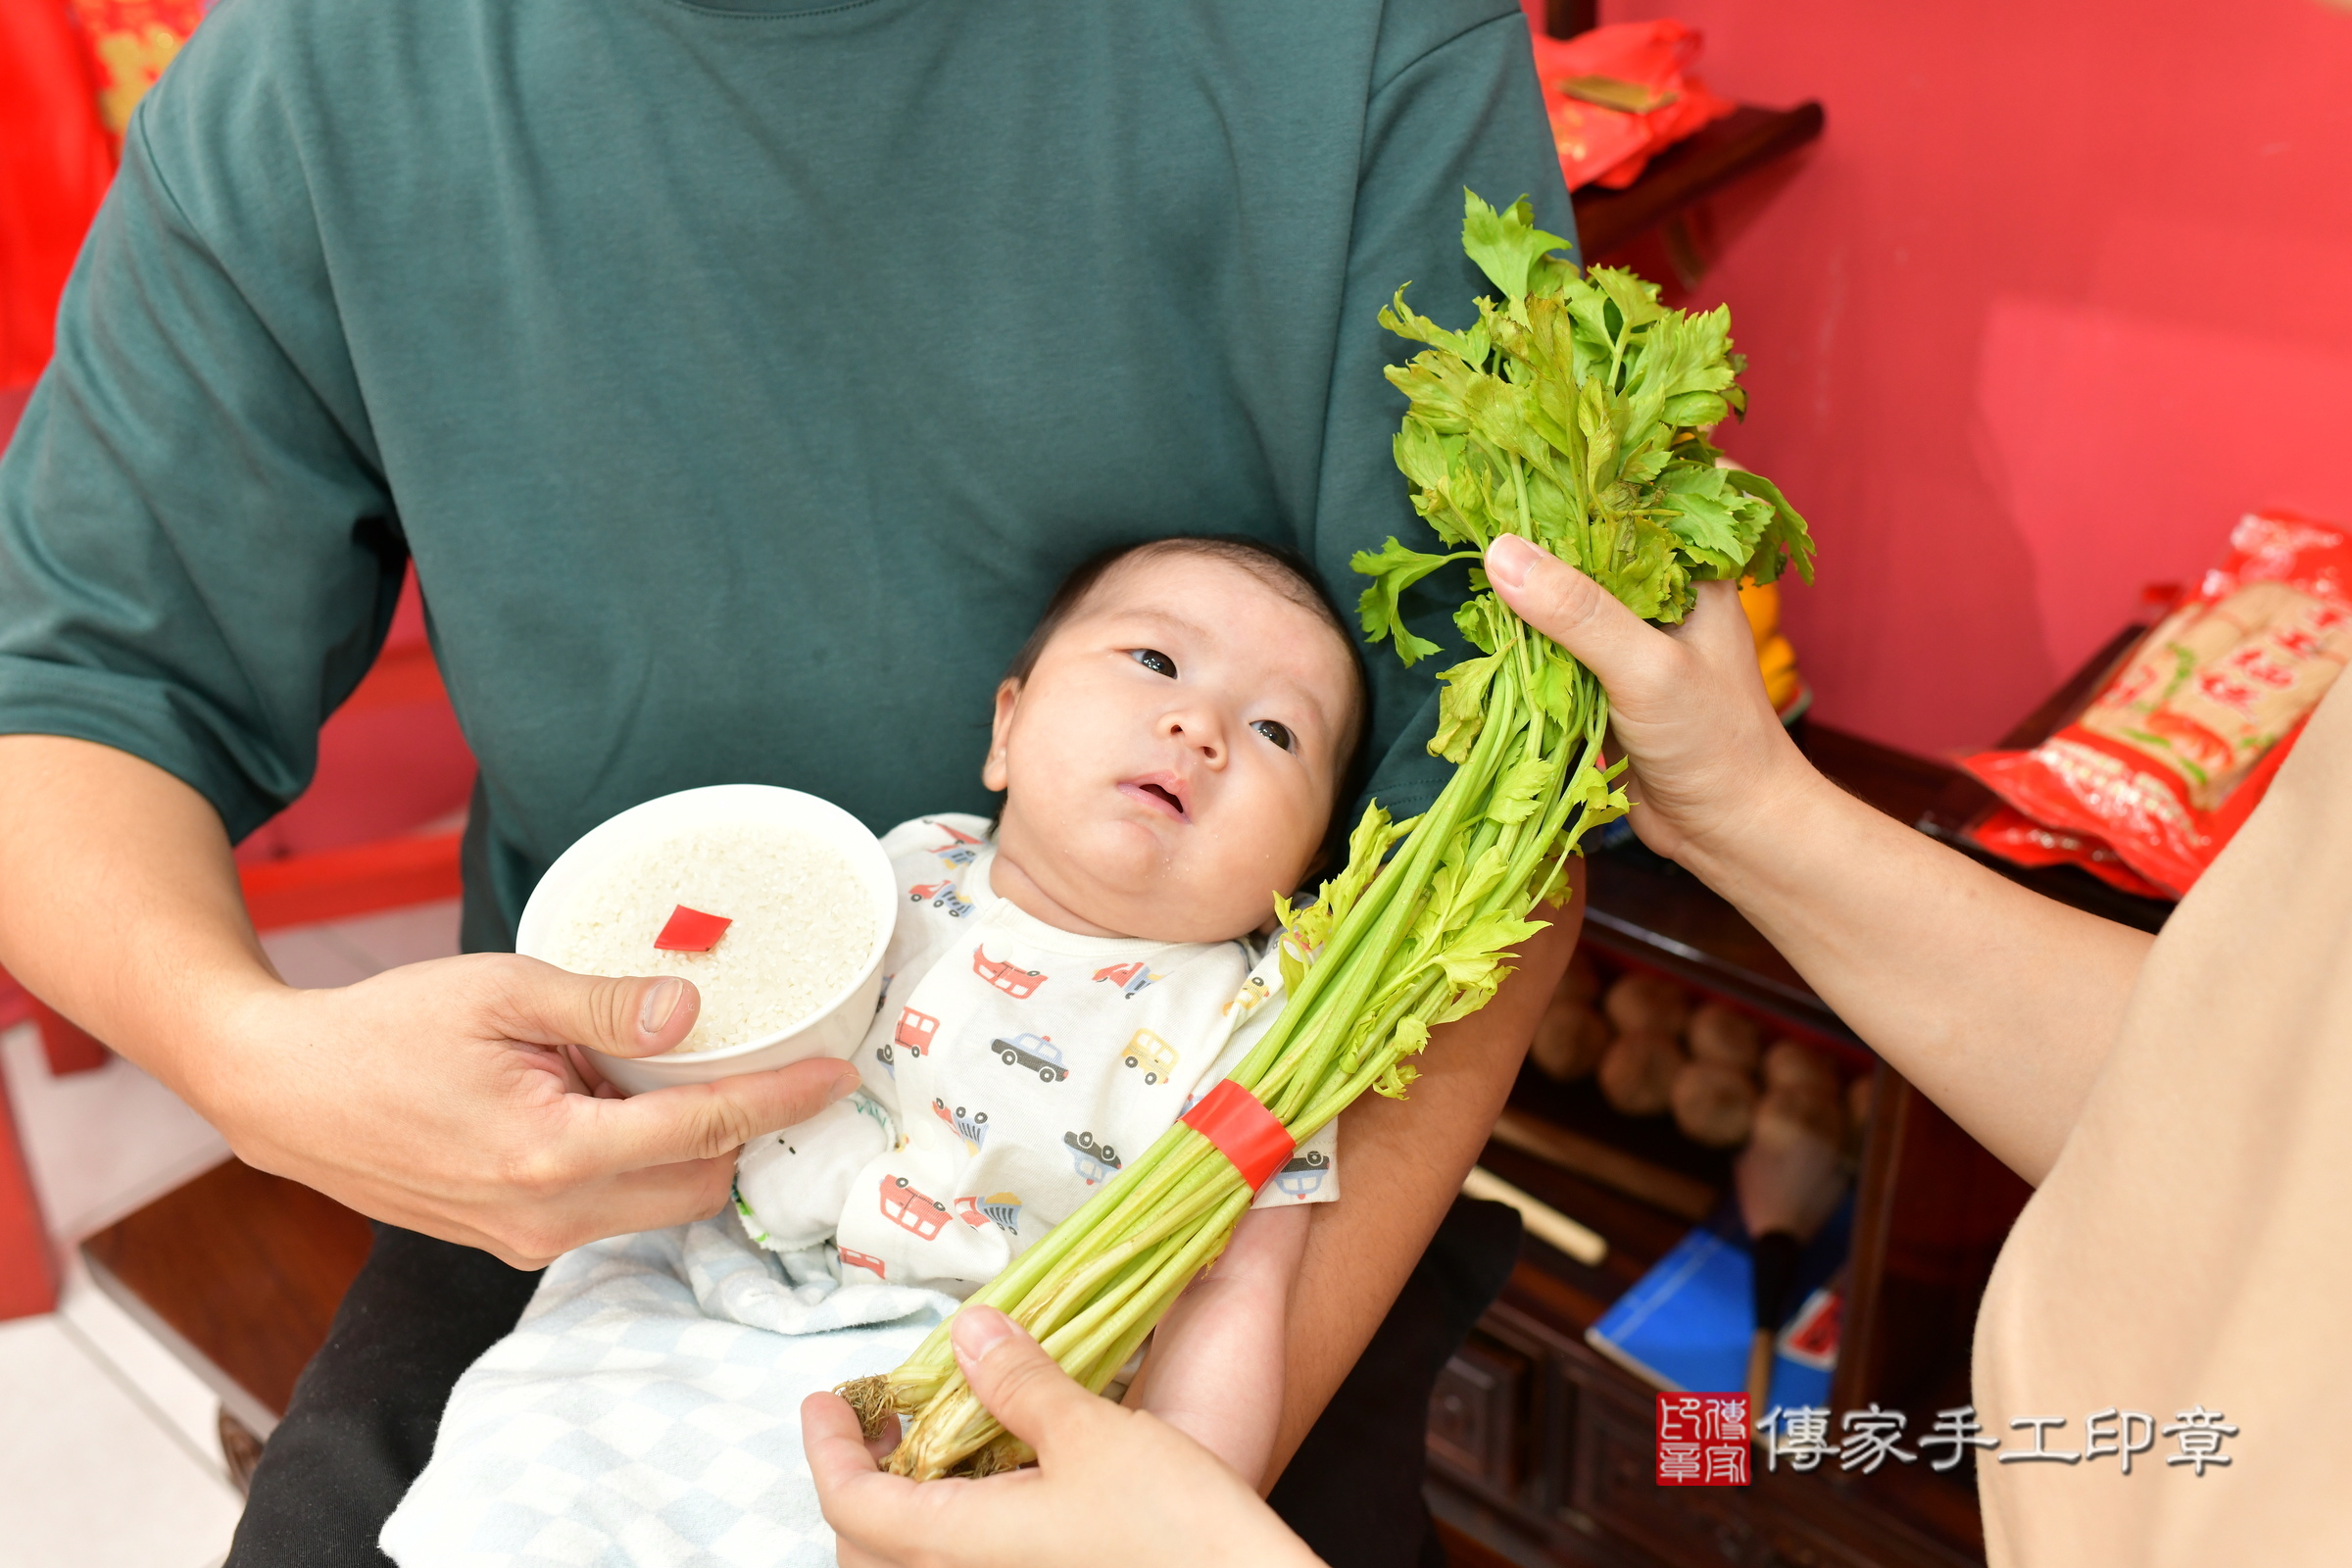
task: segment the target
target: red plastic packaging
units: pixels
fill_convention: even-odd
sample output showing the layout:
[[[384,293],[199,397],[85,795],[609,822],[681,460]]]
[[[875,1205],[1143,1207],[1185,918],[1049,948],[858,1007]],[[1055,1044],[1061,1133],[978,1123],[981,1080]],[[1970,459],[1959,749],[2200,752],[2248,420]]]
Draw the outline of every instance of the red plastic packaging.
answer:
[[[2230,555],[2142,641],[2079,720],[2031,751],[1982,753],[1962,764],[2034,824],[2108,848],[2131,870],[2173,897],[2184,894],[2254,808],[2316,706],[2352,657],[2352,532],[2334,524],[2274,512],[2245,515],[2231,533]],[[1980,841],[2025,864],[2070,858],[2100,873],[2089,848],[2031,843],[2013,827],[1989,821],[1984,827],[2011,838],[2008,847],[1980,835]]]
[[[1642,173],[1651,156],[1732,112],[1736,105],[1712,93],[1689,69],[1698,53],[1702,35],[1681,22],[1668,19],[1597,26],[1566,40],[1544,35],[1535,6],[1529,7],[1539,77],[1567,185],[1572,191],[1590,183],[1622,190]],[[1608,95],[1651,105],[1640,113],[1576,95],[1596,81]]]
[[[1968,836],[1981,846],[2016,863],[2031,866],[2073,863],[2125,892],[2148,898],[2168,898],[2166,890],[2148,881],[2126,864],[2113,847],[2094,835],[2043,826],[2010,807],[1998,806],[1969,831]]]

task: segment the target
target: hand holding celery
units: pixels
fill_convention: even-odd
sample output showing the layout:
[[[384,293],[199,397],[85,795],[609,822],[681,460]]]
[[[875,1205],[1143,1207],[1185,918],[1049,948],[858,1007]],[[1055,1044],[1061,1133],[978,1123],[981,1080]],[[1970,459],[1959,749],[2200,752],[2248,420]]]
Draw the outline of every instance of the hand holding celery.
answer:
[[[1503,296],[1479,302],[1476,324],[1447,331],[1396,299],[1381,322],[1426,349],[1388,376],[1411,401],[1394,447],[1419,514],[1453,554],[1420,554],[1394,541],[1352,563],[1373,581],[1360,606],[1365,629],[1410,664],[1439,649],[1407,628],[1399,596],[1449,562],[1476,561],[1496,536],[1517,533],[1580,567],[1644,618],[1676,623],[1692,606],[1694,581],[1810,572],[1810,543],[1802,520],[1761,476],[1718,467],[1703,431],[1743,406],[1725,309],[1692,317],[1660,306],[1655,288],[1623,270],[1595,269],[1588,277],[1551,253],[1567,242],[1536,228],[1524,201],[1501,213],[1468,195],[1463,247]],[[1424,816],[1397,823],[1374,804],[1351,835],[1348,865],[1303,908],[1281,902],[1285,1007],[1230,1079],[1297,1143],[1322,1127],[1367,1090],[1402,1097],[1433,1028],[1478,1010],[1507,978],[1511,951],[1544,926],[1530,916],[1565,892],[1565,862],[1587,831],[1623,813],[1627,802],[1601,759],[1608,701],[1592,673],[1498,603],[1476,568],[1454,621],[1477,656],[1446,671],[1434,753],[1457,770]],[[1108,1186],[971,1298],[1012,1315],[1087,1389],[1102,1390],[1198,1272],[1219,1255],[1253,1188],[1215,1141],[1180,1122]],[[913,1417],[891,1468],[919,1478],[1009,1468],[1030,1457],[964,1388],[944,1324],[897,1372],[844,1389],[873,1431],[894,1410]]]

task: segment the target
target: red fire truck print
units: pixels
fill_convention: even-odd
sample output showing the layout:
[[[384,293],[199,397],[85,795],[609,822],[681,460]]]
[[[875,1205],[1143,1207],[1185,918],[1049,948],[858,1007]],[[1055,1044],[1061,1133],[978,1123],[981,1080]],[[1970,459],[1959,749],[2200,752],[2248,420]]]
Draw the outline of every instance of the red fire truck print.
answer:
[[[927,901],[937,907],[944,908],[953,918],[961,918],[968,914],[973,906],[970,901],[957,894],[956,881],[943,880],[935,883],[916,885],[909,890],[909,902],[920,904]]]
[[[934,820],[929,824],[949,835],[949,842],[933,850],[947,866],[955,868],[970,864],[976,858],[984,841],[961,831],[947,823]]]
[[[1066,1132],[1063,1141],[1071,1152],[1075,1171],[1088,1186],[1095,1185],[1121,1168],[1123,1163],[1109,1144],[1098,1144],[1090,1131]]]
[[[1126,963],[1107,966],[1096,972],[1091,978],[1097,982],[1107,982],[1120,986],[1123,998],[1131,999],[1152,983],[1164,979],[1164,975],[1151,971],[1145,961],[1137,960]]]
[[[957,1217],[976,1230],[993,1224],[1017,1235],[1017,1219],[1023,1204],[1018,1195],[1008,1192],[1001,1192],[983,1198],[968,1196],[957,1199],[956,1210]]]
[[[881,1209],[885,1217],[923,1240],[935,1239],[950,1213],[946,1205],[913,1188],[906,1177],[885,1175],[880,1182]]]
[[[883,1260],[848,1248],[839,1248],[838,1251],[841,1264],[846,1268],[855,1267],[864,1269],[879,1278],[887,1278]]]
[[[1024,969],[1009,960],[991,959],[986,956],[984,948],[975,946],[972,961],[974,972],[992,985],[1017,1000],[1026,1000],[1051,978],[1034,969]]]
[[[943,1100],[936,1098],[931,1102],[935,1114],[955,1130],[973,1155],[979,1155],[986,1142],[989,1130],[987,1113],[983,1111],[968,1112],[961,1106],[950,1108]]]
[[[905,1005],[894,1029],[893,1043],[917,1056],[929,1055],[939,1022],[936,1018]]]

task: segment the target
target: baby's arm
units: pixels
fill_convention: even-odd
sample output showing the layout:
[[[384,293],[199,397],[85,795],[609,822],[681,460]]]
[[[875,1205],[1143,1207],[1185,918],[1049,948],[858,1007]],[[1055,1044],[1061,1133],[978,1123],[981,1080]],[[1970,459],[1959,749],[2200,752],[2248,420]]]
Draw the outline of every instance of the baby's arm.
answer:
[[[1221,1259],[1181,1297],[1156,1330],[1148,1358],[1122,1402],[1147,1409],[1214,1452],[1254,1488],[1263,1489],[1284,1406],[1285,1351],[1291,1291],[1306,1240],[1310,1208],[1292,1204],[1247,1212]]]
[[[803,1122],[753,1141],[739,1154],[735,1185],[737,1214],[754,1243],[770,1250],[790,1254],[833,1238],[853,1180],[870,1159],[892,1148],[896,1139],[886,1111],[861,1090]]]

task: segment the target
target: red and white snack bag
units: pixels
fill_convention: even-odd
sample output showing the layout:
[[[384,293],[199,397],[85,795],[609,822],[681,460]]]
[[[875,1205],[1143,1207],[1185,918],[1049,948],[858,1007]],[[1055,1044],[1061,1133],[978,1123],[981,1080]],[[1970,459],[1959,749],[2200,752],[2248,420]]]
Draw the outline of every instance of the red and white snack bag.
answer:
[[[2280,513],[2244,516],[2231,533],[2230,555],[2142,642],[2080,718],[2032,751],[1980,753],[1962,764],[2034,825],[2095,841],[2140,876],[2175,898],[2187,891],[2258,803],[2306,719],[2352,656],[2352,533],[2340,526]],[[1986,822],[2002,830],[1986,846],[2010,855],[1998,837],[2019,838],[2015,824]],[[2010,857],[2035,864],[2028,842]]]
[[[2005,805],[1998,806],[1967,830],[1970,840],[2015,863],[2031,866],[2072,863],[2125,892],[2147,898],[2166,898],[2168,893],[2132,869],[2106,841],[2086,833],[2047,827]]]

